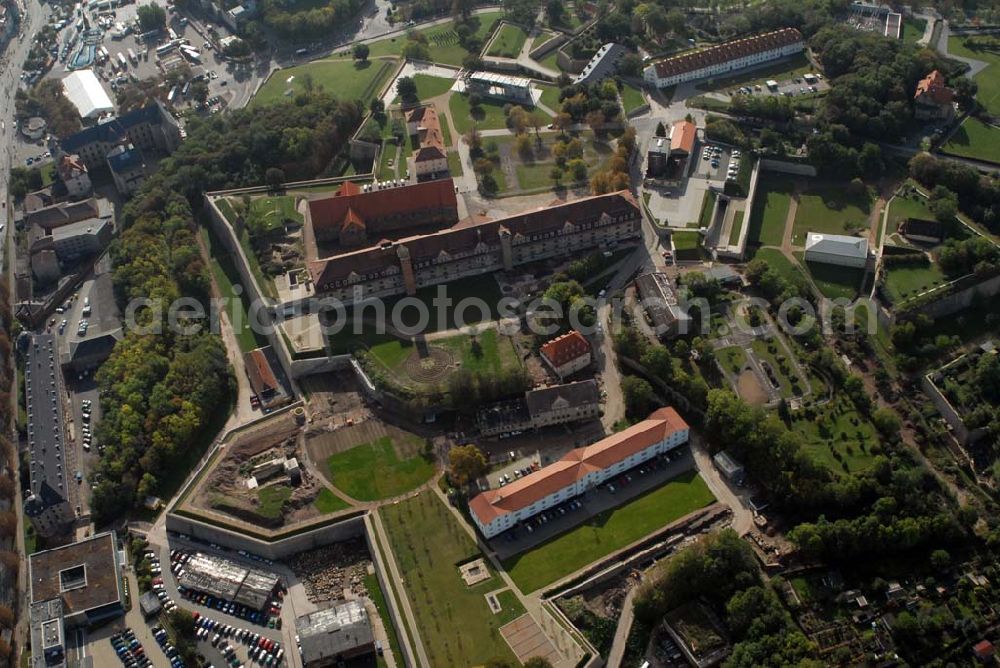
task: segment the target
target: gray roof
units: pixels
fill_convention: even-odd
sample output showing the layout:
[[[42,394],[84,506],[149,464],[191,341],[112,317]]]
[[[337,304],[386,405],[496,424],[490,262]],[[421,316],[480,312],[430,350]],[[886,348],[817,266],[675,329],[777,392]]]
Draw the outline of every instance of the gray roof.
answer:
[[[359,649],[374,644],[374,638],[367,612],[361,602],[352,600],[297,618],[295,624],[297,633],[300,637],[303,663],[307,665],[327,658],[353,654]]]
[[[92,218],[110,218],[113,214],[113,208],[108,200],[101,198],[91,198],[76,202],[63,202],[31,211],[26,216],[26,223],[39,225],[44,228],[49,229]]]
[[[725,451],[721,451],[713,457],[714,464],[727,476],[731,476],[743,470],[743,466]]]
[[[33,651],[31,659],[31,668],[62,668],[66,666],[64,642],[64,626],[62,601],[56,598],[30,605],[29,609],[31,645]]]
[[[810,232],[807,236],[806,252],[816,252],[854,258],[866,258],[868,254],[868,238]]]
[[[179,580],[185,587],[204,592],[227,601],[232,601],[258,610],[262,608],[279,583],[279,576],[273,573],[246,567],[230,560],[198,552],[193,554],[185,564],[183,573]]]
[[[555,403],[563,400],[570,407],[576,407],[599,403],[599,393],[596,382],[592,379],[580,381],[532,390],[526,393],[525,397],[529,412],[533,416],[552,410]]]
[[[149,617],[160,612],[162,605],[154,592],[148,591],[141,596],[139,602],[141,610],[144,616]]]
[[[38,334],[29,339],[29,350],[25,371],[26,398],[28,422],[28,440],[30,463],[30,492],[46,506],[54,505],[63,501],[67,490],[68,478],[65,470],[63,453],[65,447],[62,406],[56,343],[53,334]]]

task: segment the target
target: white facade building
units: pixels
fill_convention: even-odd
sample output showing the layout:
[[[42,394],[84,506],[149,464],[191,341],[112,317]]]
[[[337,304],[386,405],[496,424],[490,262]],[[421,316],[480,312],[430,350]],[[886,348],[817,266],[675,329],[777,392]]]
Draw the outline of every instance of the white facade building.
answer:
[[[728,42],[701,50],[679,54],[648,66],[644,71],[644,80],[651,85],[662,88],[685,82],[718,76],[799,53],[805,48],[802,34],[792,27]]]
[[[810,232],[807,236],[804,260],[834,265],[858,268],[864,267],[868,259],[868,242],[867,238],[839,235],[823,234]]]
[[[689,436],[689,426],[672,407],[658,409],[646,420],[591,445],[572,450],[559,460],[508,485],[479,494],[469,504],[472,518],[485,537],[489,539],[546,510],[563,503],[661,454],[687,443]]]

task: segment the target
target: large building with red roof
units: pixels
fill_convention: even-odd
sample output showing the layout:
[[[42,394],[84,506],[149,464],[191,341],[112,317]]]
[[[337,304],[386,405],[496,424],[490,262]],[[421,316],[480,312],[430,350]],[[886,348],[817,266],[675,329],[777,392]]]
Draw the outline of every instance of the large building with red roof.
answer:
[[[453,225],[459,220],[458,206],[453,182],[450,178],[387,189],[366,190],[352,182],[347,182],[333,195],[309,200],[306,212],[307,222],[318,242],[334,244],[346,248],[358,248],[378,243],[384,239],[412,235],[418,232],[433,231]]]
[[[784,28],[775,31],[735,40],[703,49],[682,53],[657,62],[644,69],[644,78],[649,84],[662,88],[682,83],[723,75],[801,52],[804,48],[803,35],[795,28]]]
[[[938,70],[934,70],[918,82],[914,96],[914,116],[919,120],[929,120],[933,121],[944,120],[950,120],[954,115],[954,106],[955,94],[953,90],[947,86],[944,75]]]
[[[667,407],[656,411],[643,421],[590,445],[571,450],[559,460],[551,464],[501,487],[483,492],[471,500],[469,507],[473,520],[485,537],[489,539],[542,512],[578,496],[612,478],[655,457],[686,443],[689,437],[689,426],[673,408]]]
[[[627,190],[598,196],[593,196],[521,213],[497,220],[473,219],[445,230],[393,240],[377,241],[367,247],[308,262],[307,268],[317,296],[330,297],[349,303],[361,298],[413,294],[420,288],[453,281],[475,275],[510,270],[517,266],[556,257],[567,257],[595,247],[606,248],[639,236],[642,215],[634,198]],[[416,187],[446,184],[453,198],[452,180],[447,179],[373,193],[378,198],[395,201],[389,207],[402,216],[413,203],[404,192]],[[318,238],[317,220],[321,215],[330,217],[332,226],[347,209],[336,197],[310,201],[311,222]]]
[[[543,344],[540,349],[540,354],[543,360],[561,380],[585,368],[591,364],[592,353],[590,344],[584,336],[574,329]]]
[[[409,134],[417,137],[419,147],[413,156],[414,172],[418,179],[436,178],[448,175],[447,153],[440,124],[440,120],[435,108],[431,106],[422,106],[409,111],[406,117]]]

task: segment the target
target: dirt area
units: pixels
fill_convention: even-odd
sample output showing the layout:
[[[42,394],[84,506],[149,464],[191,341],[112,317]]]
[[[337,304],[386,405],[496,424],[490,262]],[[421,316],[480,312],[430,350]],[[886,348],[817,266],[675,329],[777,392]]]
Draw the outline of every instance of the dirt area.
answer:
[[[275,528],[316,517],[320,514],[313,504],[317,495],[323,488],[310,472],[300,465],[296,472],[279,464],[253,472],[256,466],[281,458],[301,460],[301,430],[291,413],[283,413],[236,437],[224,450],[224,454],[199,487],[191,503],[197,508],[221,512],[262,527]],[[252,475],[259,485],[256,489],[247,485]]]
[[[311,602],[318,604],[330,601],[354,598],[367,595],[364,585],[364,578],[367,574],[371,563],[371,558],[363,539],[360,538],[331,544],[325,547],[300,553],[286,562],[303,584],[307,596]]]
[[[299,381],[307,402],[309,419],[311,424],[326,424],[332,426],[341,426],[348,423],[359,423],[372,415],[365,402],[356,378],[353,373],[339,372],[309,376]]]
[[[348,425],[332,428],[328,425],[312,428],[306,432],[306,446],[311,461],[319,463],[326,462],[331,455],[343,452],[359,445],[375,441],[388,436],[393,442],[394,448],[400,459],[406,459],[420,454],[424,445],[423,437],[373,418],[358,424]]]
[[[744,369],[739,375],[737,384],[738,394],[743,400],[752,405],[763,405],[767,403],[768,399],[767,393],[761,385],[757,375],[752,369]]]

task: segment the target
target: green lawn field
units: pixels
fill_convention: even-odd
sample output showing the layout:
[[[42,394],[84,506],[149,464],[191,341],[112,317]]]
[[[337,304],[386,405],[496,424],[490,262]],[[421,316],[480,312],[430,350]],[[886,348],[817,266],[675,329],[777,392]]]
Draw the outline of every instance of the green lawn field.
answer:
[[[953,36],[949,37],[948,44],[949,53],[955,55],[976,59],[990,64],[975,76],[975,80],[978,85],[978,92],[976,98],[991,114],[1000,115],[1000,37],[994,35],[975,37]]]
[[[1000,128],[987,124],[976,118],[970,116],[960,126],[945,145],[941,147],[941,152],[1000,164]]]
[[[624,84],[620,93],[624,110],[626,115],[645,104],[647,104],[640,89],[630,84]]]
[[[790,260],[778,249],[762,248],[754,254],[753,259],[760,259],[767,263],[768,267],[775,270],[784,278],[789,281],[796,282],[801,281],[805,279],[802,268]]]
[[[305,88],[305,81],[310,78],[316,87],[320,87],[340,99],[350,100],[361,99],[366,103],[377,93],[395,67],[397,60],[390,59],[374,59],[364,63],[359,63],[352,60],[319,60],[274,72],[251,100],[251,105],[264,105],[287,99],[286,91],[290,90],[294,93],[303,92]],[[289,77],[294,77],[289,84]]]
[[[864,275],[864,269],[838,266],[814,262],[804,262],[803,264],[822,294],[829,299],[837,299],[841,298],[852,299],[856,298]]]
[[[313,504],[320,512],[326,514],[336,512],[347,509],[351,507],[348,503],[336,495],[328,489],[324,488],[320,492],[316,497]]]
[[[746,365],[748,361],[746,352],[741,346],[730,346],[716,351],[716,358],[725,369],[734,374],[738,374]]]
[[[818,415],[816,419],[795,420],[791,428],[803,435],[806,443],[806,450],[817,461],[835,472],[847,472],[854,473],[869,468],[875,459],[870,447],[879,443],[874,428],[867,420],[860,416],[847,397],[837,395],[835,399],[817,409]]]
[[[418,454],[402,458],[396,450],[397,446],[390,437],[383,437],[375,441],[359,445],[331,456],[327,460],[332,482],[336,487],[352,498],[362,501],[373,501],[400,495],[419,487],[432,477],[435,471],[433,462]],[[414,436],[414,442],[399,445],[419,453],[423,445]]]
[[[259,488],[258,493],[259,505],[256,510],[256,513],[263,517],[270,519],[274,519],[281,516],[283,507],[291,496],[292,488],[285,484],[274,484]]]
[[[679,251],[690,250],[695,250],[699,247],[701,235],[695,231],[677,231],[672,234],[672,238],[675,249]]]
[[[467,587],[460,577],[457,565],[481,556],[474,541],[435,493],[425,491],[415,497],[379,509],[399,568],[403,576],[405,592],[413,608],[417,626],[432,666],[479,666],[496,657],[513,664],[515,657],[497,629],[524,612],[517,600],[506,596],[500,599],[505,611],[494,616],[484,595],[503,586],[503,581],[494,574],[488,580],[473,587]]]
[[[417,74],[412,77],[417,87],[417,96],[419,100],[425,101],[443,94],[450,90],[455,83],[455,79],[438,77],[424,74]]]
[[[505,561],[503,565],[522,592],[528,593],[546,586],[607,555],[632,543],[687,514],[712,503],[715,499],[702,479],[695,471],[689,471],[659,487],[618,507],[596,515],[585,523],[535,548]]]
[[[915,218],[929,220],[933,220],[934,216],[929,210],[926,198],[915,194],[910,196],[902,196],[898,195],[892,199],[889,208],[887,237],[897,232],[900,224],[909,218]]]
[[[759,360],[766,361],[773,370],[780,387],[781,395],[786,398],[802,395],[803,390],[799,378],[791,364],[789,352],[778,339],[763,339],[755,338],[752,342],[751,346],[755,355]]]
[[[743,227],[745,211],[737,211],[734,215],[729,238],[729,245],[735,245],[738,243]]]
[[[508,58],[517,58],[520,53],[527,38],[527,35],[521,27],[510,23],[505,23],[498,32],[487,53],[488,56]]]
[[[296,197],[287,195],[280,196],[259,198],[252,200],[249,209],[248,223],[249,227],[263,231],[269,231],[283,226],[285,220],[303,222],[303,215],[296,210]]]
[[[763,245],[780,246],[783,240],[784,231],[793,189],[793,181],[789,178],[767,174],[760,178],[758,184],[749,221],[748,243],[759,243]]]
[[[427,37],[431,61],[439,63],[461,66],[464,58],[468,55],[468,51],[459,44],[459,39],[455,30],[456,24],[451,23],[426,29],[419,31]],[[374,42],[370,46],[370,59],[379,56],[399,56],[407,40],[404,35]],[[473,34],[483,43],[495,24],[503,16],[501,11],[477,14],[473,19],[478,24]]]
[[[557,113],[560,111],[561,105],[559,100],[560,90],[558,87],[549,85],[542,85],[537,87],[542,91],[540,102],[552,111]]]
[[[246,300],[247,291],[243,290],[240,295],[236,295],[233,290],[234,282],[238,284],[240,280],[230,255],[223,248],[209,229],[203,227],[201,231],[202,237],[210,256],[210,267],[221,297],[225,299],[226,311],[241,351],[246,352],[267,344],[266,338],[256,334],[250,326]]]
[[[449,101],[449,107],[456,130],[463,135],[476,125],[480,130],[491,129],[506,129],[506,117],[504,113],[502,102],[491,100],[483,100],[478,111],[474,115],[469,103],[469,98],[467,94],[451,94]]]
[[[910,17],[906,17],[903,22],[901,40],[907,44],[914,44],[922,37],[926,27],[926,20]]]
[[[868,219],[872,201],[870,193],[866,191],[863,195],[854,196],[847,192],[847,183],[810,183],[808,190],[800,194],[793,230],[792,244],[804,247],[807,233],[816,232],[830,234],[851,235],[856,230],[867,230],[869,225]]]
[[[884,284],[893,302],[897,304],[935,286],[945,283],[947,279],[936,263],[931,263],[925,266],[896,266],[887,268],[884,273]]]

